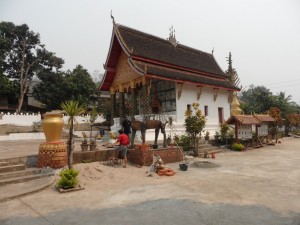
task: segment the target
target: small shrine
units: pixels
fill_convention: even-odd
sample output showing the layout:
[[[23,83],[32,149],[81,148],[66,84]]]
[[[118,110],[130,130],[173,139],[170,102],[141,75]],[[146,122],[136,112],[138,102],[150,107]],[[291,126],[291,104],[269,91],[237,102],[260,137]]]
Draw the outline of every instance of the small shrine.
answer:
[[[267,137],[268,135],[268,124],[275,121],[271,116],[262,114],[246,115],[242,115],[242,111],[240,108],[240,104],[237,98],[236,93],[233,93],[233,97],[231,105],[231,117],[227,121],[228,124],[233,124],[235,131],[235,140],[238,144],[241,141],[246,142],[251,145],[257,147],[261,147],[264,140],[268,143]],[[255,125],[255,131],[253,129]]]
[[[261,122],[254,117],[255,116],[249,115],[232,115],[227,121],[228,124],[234,124],[235,128],[235,140],[238,144],[239,140],[245,141],[249,141],[253,139],[252,130],[252,126],[255,125],[259,125],[260,123]]]
[[[267,142],[265,143],[269,143],[268,134],[269,136],[269,124],[276,121],[275,120],[275,119],[270,116],[266,114],[254,114],[254,117],[260,121],[260,125],[256,126],[256,132],[259,138],[262,143],[265,141]]]

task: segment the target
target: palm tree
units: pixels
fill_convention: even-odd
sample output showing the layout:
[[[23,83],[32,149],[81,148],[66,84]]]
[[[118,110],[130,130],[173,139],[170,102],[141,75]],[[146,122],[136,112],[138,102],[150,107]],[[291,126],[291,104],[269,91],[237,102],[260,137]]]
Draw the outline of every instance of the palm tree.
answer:
[[[74,143],[73,138],[73,134],[74,122],[76,122],[75,117],[85,112],[85,108],[83,105],[79,105],[79,103],[80,102],[71,100],[72,101],[68,101],[61,103],[61,108],[69,117],[68,123],[69,127],[69,135],[67,144],[68,160],[68,166],[70,170],[72,168],[73,156]]]
[[[285,103],[290,103],[290,102],[292,98],[292,96],[290,95],[286,96],[285,92],[280,92],[276,95],[278,95],[278,99],[284,102]]]

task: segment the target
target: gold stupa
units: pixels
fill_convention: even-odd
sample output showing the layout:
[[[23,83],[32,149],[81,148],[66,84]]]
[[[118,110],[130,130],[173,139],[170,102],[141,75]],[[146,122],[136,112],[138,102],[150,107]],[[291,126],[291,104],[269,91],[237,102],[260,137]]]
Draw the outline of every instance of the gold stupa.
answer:
[[[243,111],[240,108],[240,104],[237,98],[237,95],[235,91],[233,94],[233,96],[231,104],[231,110],[230,112],[231,116],[237,115],[241,115]]]

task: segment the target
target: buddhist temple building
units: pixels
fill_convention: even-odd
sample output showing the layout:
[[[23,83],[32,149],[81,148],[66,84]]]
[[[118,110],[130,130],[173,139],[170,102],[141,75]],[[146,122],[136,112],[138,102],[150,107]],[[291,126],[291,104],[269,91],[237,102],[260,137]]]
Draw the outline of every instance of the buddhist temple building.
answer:
[[[217,130],[220,123],[224,122],[230,115],[230,108],[229,95],[234,91],[239,91],[239,88],[235,86],[229,81],[228,77],[219,66],[213,55],[181,44],[176,39],[174,30],[171,30],[168,38],[162,38],[116,23],[113,19],[113,27],[110,46],[107,58],[104,65],[105,71],[104,77],[100,86],[100,91],[109,91],[111,96],[112,114],[115,124],[122,122],[125,116],[134,117],[153,115],[158,115],[173,116],[176,125],[183,127],[185,111],[195,102],[200,103],[200,108],[207,119],[206,127],[210,130]]]

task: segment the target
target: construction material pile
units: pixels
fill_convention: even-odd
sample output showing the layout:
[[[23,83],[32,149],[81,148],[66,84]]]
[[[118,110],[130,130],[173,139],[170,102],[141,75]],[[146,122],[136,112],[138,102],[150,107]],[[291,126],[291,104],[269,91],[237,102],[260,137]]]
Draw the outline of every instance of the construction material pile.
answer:
[[[153,162],[151,166],[150,165],[149,173],[151,174],[153,172],[157,173],[160,176],[173,176],[175,173],[176,172],[172,169],[167,167],[164,163],[160,156],[153,155]]]

